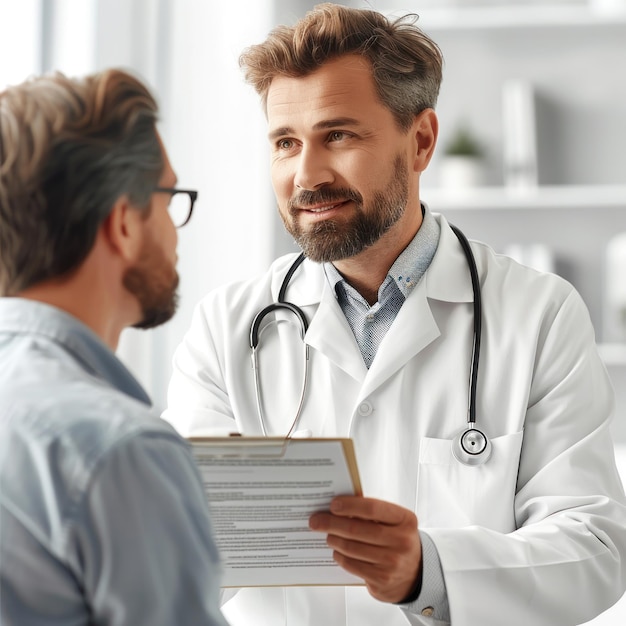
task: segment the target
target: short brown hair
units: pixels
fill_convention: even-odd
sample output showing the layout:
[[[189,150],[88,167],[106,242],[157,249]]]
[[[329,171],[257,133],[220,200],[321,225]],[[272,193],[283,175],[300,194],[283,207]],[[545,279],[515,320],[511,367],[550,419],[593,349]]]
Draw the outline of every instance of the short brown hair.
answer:
[[[275,76],[301,77],[308,75],[333,58],[349,54],[359,54],[371,63],[373,77],[379,98],[392,112],[400,128],[406,130],[422,110],[435,107],[442,77],[443,58],[439,47],[414,24],[418,16],[410,14],[391,21],[378,12],[325,3],[317,6],[292,27],[280,26],[272,30],[265,42],[247,48],[240,57],[240,65],[244,68],[246,80],[253,85],[266,106],[268,90]]]
[[[164,164],[156,128],[158,106],[149,91],[139,80],[121,70],[108,70],[79,79],[71,79],[59,73],[36,77],[0,93],[0,296],[13,295],[43,280],[59,277],[78,267],[92,249],[98,229],[119,197],[126,194],[134,205],[147,211],[151,194],[158,183]]]

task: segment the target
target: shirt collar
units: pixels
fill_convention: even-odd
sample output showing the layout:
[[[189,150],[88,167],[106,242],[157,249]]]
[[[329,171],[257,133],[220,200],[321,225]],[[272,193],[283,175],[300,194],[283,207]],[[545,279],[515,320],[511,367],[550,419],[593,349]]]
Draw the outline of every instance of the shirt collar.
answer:
[[[398,257],[391,267],[379,290],[379,297],[382,290],[390,281],[394,282],[406,298],[412,290],[419,282],[430,265],[437,250],[440,234],[440,228],[439,224],[426,205],[422,204],[423,219],[422,224],[414,237],[409,244]],[[324,263],[324,269],[328,282],[335,292],[338,284],[342,282],[345,288],[350,287],[332,263]]]
[[[91,329],[69,314],[55,307],[42,303],[22,298],[1,297],[0,302],[0,334],[5,333],[31,335],[40,335],[60,345],[78,361],[84,370],[108,382],[118,390],[146,404],[152,405],[149,397],[135,378],[115,355]]]

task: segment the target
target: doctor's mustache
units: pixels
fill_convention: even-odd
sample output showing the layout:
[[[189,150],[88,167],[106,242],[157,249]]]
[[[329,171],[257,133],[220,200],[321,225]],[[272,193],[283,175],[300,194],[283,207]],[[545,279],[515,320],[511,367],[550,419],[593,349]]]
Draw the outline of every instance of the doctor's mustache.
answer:
[[[309,190],[303,190],[299,192],[291,198],[288,203],[289,212],[293,215],[299,210],[320,204],[338,202],[352,201],[361,207],[363,200],[361,194],[354,190],[349,188],[321,188],[323,189],[313,191]]]

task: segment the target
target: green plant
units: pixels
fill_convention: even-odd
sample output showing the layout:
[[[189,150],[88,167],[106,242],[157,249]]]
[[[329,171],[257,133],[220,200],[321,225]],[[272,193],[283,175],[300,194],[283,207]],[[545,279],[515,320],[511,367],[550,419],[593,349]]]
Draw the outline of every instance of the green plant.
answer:
[[[444,148],[444,153],[449,156],[464,156],[480,158],[484,156],[484,150],[482,145],[466,125],[460,125],[451,136]]]

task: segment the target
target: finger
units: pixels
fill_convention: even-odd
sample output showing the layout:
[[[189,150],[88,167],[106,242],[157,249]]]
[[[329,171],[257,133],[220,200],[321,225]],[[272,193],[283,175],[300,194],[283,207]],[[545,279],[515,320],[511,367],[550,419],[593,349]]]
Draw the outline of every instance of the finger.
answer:
[[[363,579],[366,582],[377,581],[380,577],[381,568],[377,564],[351,558],[339,552],[333,552],[333,558],[336,563],[348,572]]]
[[[341,517],[326,513],[318,513],[311,516],[308,526],[313,530],[326,533],[330,536],[334,536],[366,544],[385,546],[393,545],[395,542],[394,538],[396,534],[395,529],[401,530],[405,526],[389,526],[366,520],[350,517]]]
[[[359,516],[346,516],[325,512],[313,514],[309,521],[309,526],[312,530],[380,546],[393,546],[404,541],[406,537],[411,538],[417,535],[417,518],[413,512],[393,504],[371,499],[357,498],[347,498],[348,506],[343,508],[343,501],[339,507],[344,511],[349,510],[353,512],[359,511],[366,516],[376,512],[387,522],[382,522],[377,519],[373,521]],[[396,524],[390,524],[389,520],[394,520]]]
[[[338,496],[331,501],[330,508],[331,513],[339,516],[350,517],[356,517],[361,519],[375,521],[383,524],[394,525],[403,523],[406,519],[407,509],[389,502],[372,498],[367,498],[359,496]]]
[[[411,540],[407,537],[403,542],[399,541],[396,545],[365,543],[348,539],[334,535],[328,535],[326,544],[336,552],[344,556],[361,562],[379,565],[386,568],[396,568],[400,562],[410,557],[418,552],[415,547],[415,542]]]

